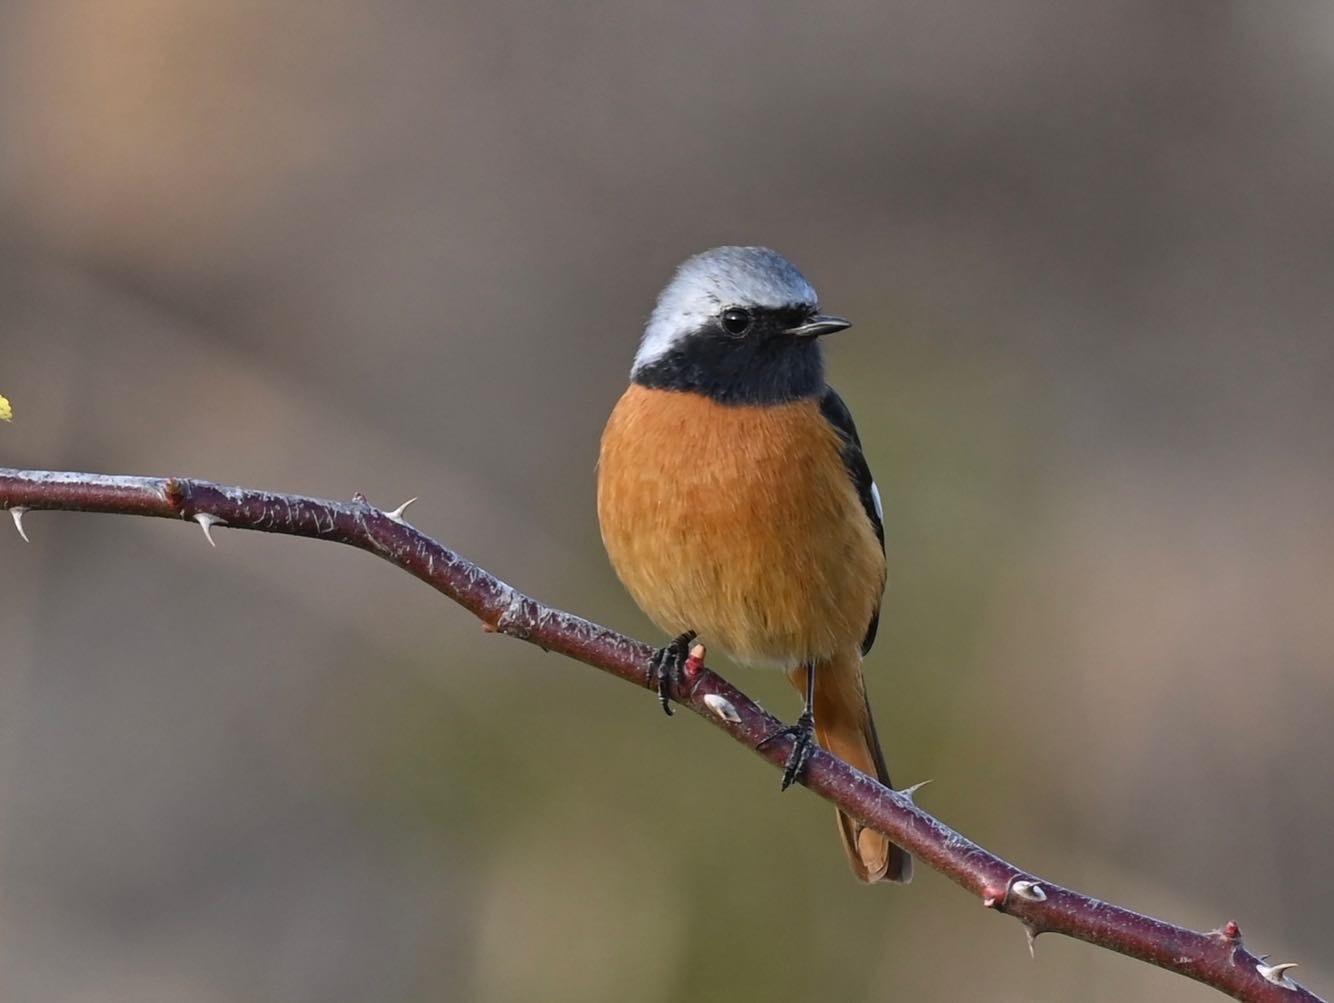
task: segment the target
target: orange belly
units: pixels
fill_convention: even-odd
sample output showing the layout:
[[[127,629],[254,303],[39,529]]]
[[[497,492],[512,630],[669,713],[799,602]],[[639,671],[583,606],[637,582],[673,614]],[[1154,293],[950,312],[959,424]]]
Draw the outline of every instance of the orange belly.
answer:
[[[631,386],[617,404],[604,432],[599,463],[598,506],[602,537],[614,568],[639,606],[669,634],[696,629],[705,641],[744,662],[788,667],[858,648],[880,599],[886,571],[882,549],[842,462],[840,438],[821,415],[815,399],[774,406],[723,406],[701,395]]]

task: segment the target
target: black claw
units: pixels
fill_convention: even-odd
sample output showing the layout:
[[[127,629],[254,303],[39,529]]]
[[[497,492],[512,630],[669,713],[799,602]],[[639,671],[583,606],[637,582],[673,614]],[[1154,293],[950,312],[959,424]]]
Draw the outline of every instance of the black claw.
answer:
[[[670,717],[674,713],[670,705],[671,689],[674,684],[679,684],[684,665],[689,656],[690,647],[698,635],[695,631],[688,631],[673,639],[668,645],[657,650],[650,659],[649,688],[656,688],[664,712]]]
[[[780,790],[785,790],[801,776],[816,744],[814,737],[814,704],[816,669],[814,662],[807,662],[806,667],[806,691],[803,709],[795,724],[780,729],[765,738],[756,747],[757,751],[778,738],[789,736],[793,737],[794,743],[785,765]]]
[[[795,740],[785,765],[780,790],[785,790],[800,778],[815,746],[813,714],[808,710],[804,710],[793,725],[779,729],[761,741],[755,748],[759,749],[780,738],[790,736]]]

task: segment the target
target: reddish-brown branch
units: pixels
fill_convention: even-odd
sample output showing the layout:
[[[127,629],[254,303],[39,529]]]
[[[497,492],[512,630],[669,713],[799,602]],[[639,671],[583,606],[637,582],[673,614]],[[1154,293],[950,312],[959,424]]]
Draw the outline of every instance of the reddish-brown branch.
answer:
[[[336,541],[366,550],[418,577],[480,618],[489,628],[570,657],[643,687],[648,684],[649,646],[571,614],[540,604],[361,497],[349,503],[222,486],[183,478],[116,477],[0,468],[0,508],[15,510],[51,509],[153,516]],[[1320,999],[1243,947],[1235,922],[1205,934],[1178,927],[1041,880],[980,847],[913,804],[909,797],[889,790],[829,754],[817,750],[809,762],[803,782],[809,789],[893,840],[979,898],[987,906],[1016,917],[1031,934],[1060,933],[1135,958],[1205,983],[1238,1000],[1304,1003]],[[717,674],[703,668],[691,674],[680,702],[751,750],[781,723]],[[767,745],[759,754],[781,768],[789,752],[789,738]]]

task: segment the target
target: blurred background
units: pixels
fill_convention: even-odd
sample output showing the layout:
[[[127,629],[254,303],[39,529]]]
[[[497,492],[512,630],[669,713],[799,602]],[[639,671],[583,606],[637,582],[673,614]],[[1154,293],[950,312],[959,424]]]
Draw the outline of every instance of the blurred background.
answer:
[[[85,0],[0,6],[0,385],[18,416],[0,431],[0,463],[193,477],[393,505],[418,494],[413,523],[534,595],[650,640],[658,637],[609,572],[593,514],[596,445],[656,293],[685,256],[718,243],[767,243],[791,257],[855,329],[829,345],[831,376],[856,413],[887,512],[892,581],[868,683],[895,776],[951,825],[1044,877],[1203,930],[1237,919],[1254,950],[1301,962],[1302,981],[1333,991],[1334,783],[1334,7],[1323,3],[735,3],[714,9],[635,3],[280,4]],[[1211,990],[1054,936],[1030,960],[1021,930],[924,868],[909,889],[857,887],[841,858],[830,810],[690,716],[665,719],[649,694],[500,637],[392,567],[346,548],[219,529],[214,551],[191,524],[34,512],[29,545],[0,529],[0,983],[12,1001],[800,1000],[1209,1000]],[[786,719],[799,708],[781,675],[719,668]]]

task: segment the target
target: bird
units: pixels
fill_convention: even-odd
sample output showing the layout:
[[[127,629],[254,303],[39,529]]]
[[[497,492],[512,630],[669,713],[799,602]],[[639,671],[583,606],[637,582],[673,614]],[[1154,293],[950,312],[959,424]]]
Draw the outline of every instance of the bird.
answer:
[[[781,254],[764,247],[723,245],[688,258],[660,293],[634,356],[629,385],[614,407],[602,435],[597,470],[597,508],[601,534],[611,565],[637,605],[674,640],[654,653],[649,677],[667,714],[692,642],[699,636],[743,665],[782,668],[805,701],[796,723],[767,737],[761,746],[785,734],[794,739],[781,782],[784,790],[801,776],[814,743],[890,787],[890,779],[866,695],[861,662],[875,641],[886,574],[882,505],[851,412],[825,378],[820,339],[851,327],[849,320],[820,312],[816,291],[799,270]],[[839,812],[839,833],[855,877],[866,883],[911,880],[911,857],[886,836]]]

